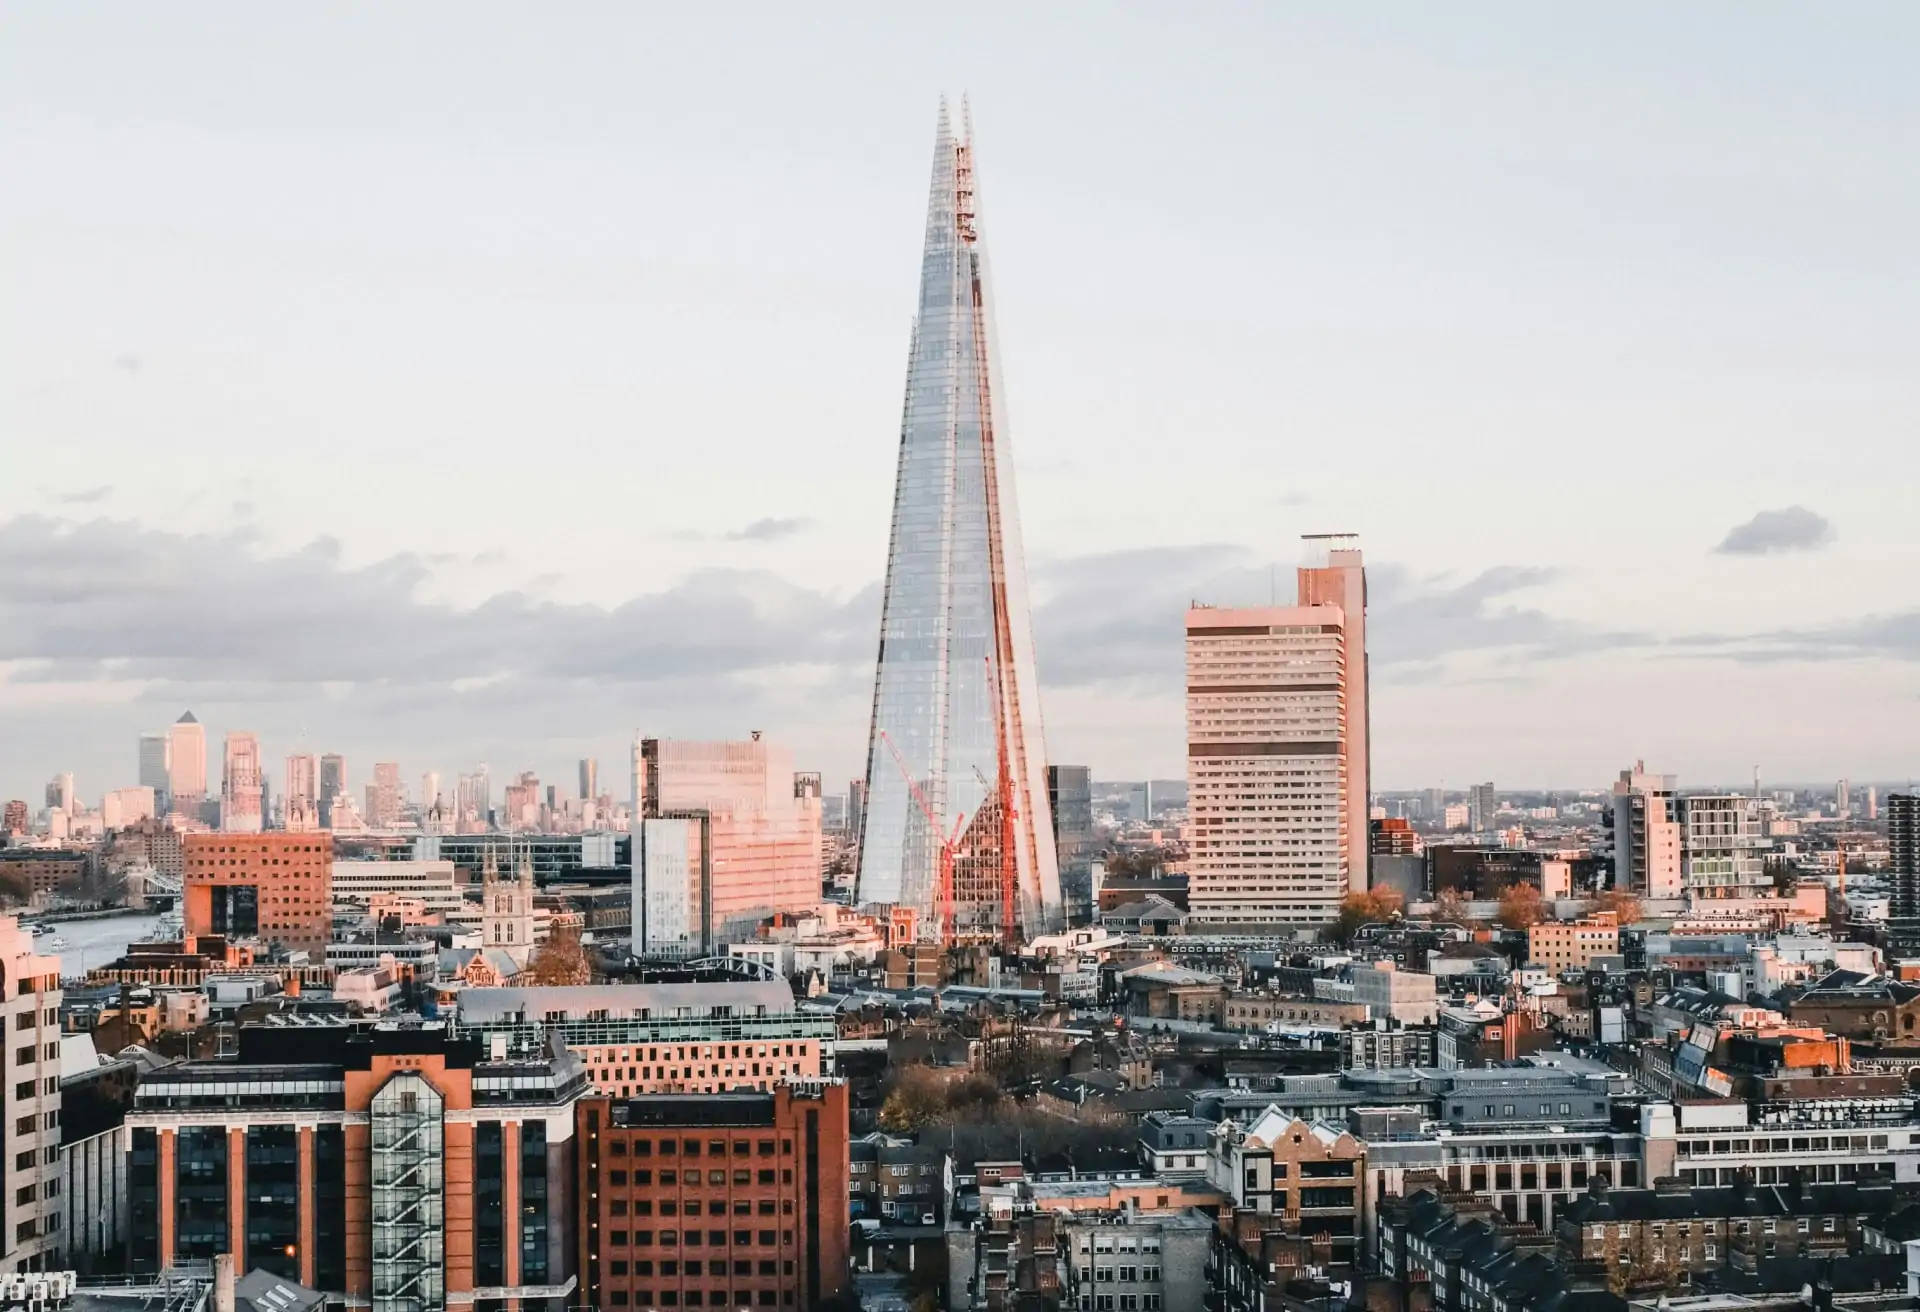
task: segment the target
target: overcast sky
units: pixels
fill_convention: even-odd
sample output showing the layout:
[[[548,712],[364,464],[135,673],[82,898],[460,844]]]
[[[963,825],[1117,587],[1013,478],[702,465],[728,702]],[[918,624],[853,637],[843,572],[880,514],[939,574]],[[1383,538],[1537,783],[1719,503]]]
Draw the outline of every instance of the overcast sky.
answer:
[[[494,5],[0,4],[0,796],[29,796],[65,767],[88,799],[134,778],[136,735],[192,708],[211,730],[256,729],[271,762],[294,750],[345,751],[356,787],[380,758],[421,770],[534,768],[570,789],[572,758],[593,753],[622,796],[630,735],[783,738],[836,789],[862,767],[901,397],[938,95],[971,93],[1052,755],[1111,777],[1181,775],[1181,609],[1286,595],[1303,531],[1358,532],[1372,566],[1375,778],[1381,786],[1597,786],[1638,756],[1688,782],[1908,777],[1920,752],[1920,489],[1913,444],[1920,413],[1920,7],[1891,4],[1301,5]]]

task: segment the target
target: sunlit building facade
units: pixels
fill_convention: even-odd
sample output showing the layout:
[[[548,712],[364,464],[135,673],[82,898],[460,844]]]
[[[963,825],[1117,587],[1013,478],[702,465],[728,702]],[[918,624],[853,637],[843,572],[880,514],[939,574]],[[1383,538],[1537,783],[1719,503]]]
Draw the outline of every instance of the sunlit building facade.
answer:
[[[916,909],[927,937],[944,933],[947,875],[951,871],[951,931],[960,936],[998,936],[1013,927],[1030,934],[1059,926],[1062,909],[1045,774],[1045,754],[1008,433],[995,353],[987,261],[981,239],[970,125],[955,132],[943,105],[938,127],[918,304],[906,389],[867,765],[857,890],[861,902],[903,904]],[[1008,900],[1017,925],[1004,925]]]

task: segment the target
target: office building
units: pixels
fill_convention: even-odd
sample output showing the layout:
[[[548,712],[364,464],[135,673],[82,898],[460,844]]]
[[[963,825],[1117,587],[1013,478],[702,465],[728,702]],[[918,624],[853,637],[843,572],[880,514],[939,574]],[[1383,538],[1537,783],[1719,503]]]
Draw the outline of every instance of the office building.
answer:
[[[103,829],[114,830],[130,826],[152,818],[157,814],[158,805],[153,788],[146,786],[110,790],[103,797],[101,811],[101,824]]]
[[[70,1045],[59,1081],[60,1099],[59,1197],[64,1212],[60,1228],[61,1265],[84,1276],[98,1277],[123,1272],[126,1263],[130,1217],[127,1182],[128,1135],[124,1124],[140,1068],[133,1058],[98,1058],[91,1036],[73,1035],[62,1039],[63,1046]]]
[[[460,774],[457,779],[455,803],[456,815],[456,832],[464,834],[478,834],[487,832],[491,827],[490,781],[486,767],[482,766],[477,771]]]
[[[578,1061],[564,1052],[520,1060],[487,1060],[481,1049],[427,1028],[241,1028],[235,1057],[177,1063],[145,1074],[130,1114],[131,1269],[140,1276],[231,1252],[238,1270],[264,1270],[355,1305],[395,1310],[568,1299],[574,1279],[570,1175],[574,1156],[574,1104],[587,1089]]]
[[[286,758],[281,827],[292,832],[312,832],[322,827],[318,802],[319,782],[318,758],[310,754],[296,754]]]
[[[857,900],[914,908],[923,936],[1001,937],[1055,930],[1061,922],[1061,897],[1044,774],[1046,759],[1005,405],[992,343],[991,300],[981,236],[970,125],[953,132],[943,104],[938,126],[918,304],[907,381],[868,751]]]
[[[1768,895],[1772,880],[1766,869],[1766,856],[1770,847],[1760,800],[1744,794],[1692,795],[1679,799],[1682,833],[1683,886],[1690,898],[1749,898]]]
[[[0,835],[25,835],[29,829],[29,810],[26,802],[21,799],[9,799],[0,810]]]
[[[1473,785],[1468,792],[1469,824],[1474,832],[1484,832],[1493,828],[1500,809],[1494,784],[1490,781]]]
[[[746,741],[698,742],[644,738],[636,744],[632,864],[633,948],[641,956],[698,957],[723,951],[725,944],[751,937],[773,912],[805,910],[823,896],[818,776],[795,773],[790,753],[755,736]]]
[[[1641,897],[1668,899],[1679,897],[1683,888],[1682,859],[1683,832],[1678,812],[1677,783],[1673,775],[1653,775],[1645,771],[1644,762],[1637,762],[1633,770],[1622,771],[1611,792],[1609,819],[1615,860],[1613,886]]]
[[[470,988],[460,994],[455,1026],[460,1034],[513,1054],[538,1054],[556,1039],[582,1058],[594,1087],[614,1098],[661,1092],[714,1093],[740,1088],[768,1090],[786,1079],[816,1080],[826,1074],[827,1048],[836,1034],[832,1017],[798,1011],[786,982],[727,978],[698,983]]]
[[[264,797],[259,745],[256,735],[246,732],[232,732],[225,736],[221,800],[221,829],[234,833],[260,833],[264,826],[263,805]]]
[[[392,829],[401,822],[404,797],[399,764],[392,762],[377,762],[374,767],[372,784],[368,785],[366,823],[373,829]]]
[[[74,814],[76,801],[74,777],[71,772],[61,772],[52,777],[45,789],[45,805],[50,811],[58,809],[70,816]]]
[[[183,835],[183,915],[186,934],[259,938],[308,952],[319,960],[331,936],[331,889],[332,841],[329,834],[255,834],[216,833]]]
[[[1619,927],[1614,913],[1602,911],[1582,919],[1569,921],[1547,920],[1531,926],[1528,931],[1529,963],[1542,966],[1556,973],[1569,969],[1588,970],[1596,956],[1611,956],[1619,953]]]
[[[0,1058],[5,1067],[5,1151],[0,1154],[0,1272],[51,1269],[64,1240],[60,1188],[60,1011],[62,996],[59,956],[37,954],[34,938],[11,915],[0,918],[0,960],[6,964],[0,975],[0,1027],[6,1032]]]
[[[1838,818],[1845,819],[1851,818],[1851,791],[1850,782],[1842,777],[1837,783],[1835,791],[1835,813]]]
[[[370,907],[377,901],[418,900],[426,911],[447,916],[462,910],[466,902],[458,886],[456,868],[450,860],[334,860],[331,865],[331,896],[335,902]]]
[[[1049,798],[1064,912],[1069,926],[1089,924],[1093,915],[1093,867],[1100,854],[1093,818],[1091,771],[1086,766],[1058,765],[1048,767]]]
[[[618,1100],[585,1098],[576,1106],[576,1171],[582,1185],[575,1231],[579,1242],[580,1302],[599,1308],[779,1308],[805,1312],[848,1293],[849,1149],[847,1089],[836,1082],[698,1097],[659,1095]]]
[[[1304,540],[1313,559],[1297,571],[1297,603],[1302,606],[1329,605],[1341,608],[1343,730],[1339,745],[1345,778],[1343,788],[1347,879],[1350,892],[1364,892],[1369,888],[1370,848],[1368,837],[1371,790],[1369,673],[1366,640],[1366,581],[1361,551],[1351,534],[1310,535]]]
[[[1886,801],[1891,898],[1889,915],[1890,929],[1906,941],[1920,939],[1920,794],[1889,793]]]
[[[174,813],[196,816],[207,797],[207,762],[205,730],[189,710],[168,730],[168,793]]]
[[[336,754],[328,754],[320,756],[319,763],[317,806],[320,827],[327,830],[333,828],[333,808],[336,800],[347,797],[348,782],[344,757]]]
[[[142,734],[139,740],[138,785],[153,789],[158,809],[163,813],[168,809],[170,781],[169,766],[169,735],[164,732]]]
[[[599,796],[597,769],[597,759],[583,758],[578,763],[579,785],[579,796],[583,802],[592,801]]]
[[[1365,886],[1368,840],[1364,793],[1352,795],[1350,769],[1365,768],[1364,720],[1348,713],[1349,672],[1365,660],[1341,605],[1320,601],[1291,607],[1236,609],[1195,608],[1187,613],[1187,721],[1190,825],[1189,886],[1190,924],[1320,924],[1333,920],[1346,893]],[[1327,568],[1301,570],[1302,594],[1324,598],[1349,587],[1348,571],[1360,573],[1360,552],[1345,546],[1331,551]]]

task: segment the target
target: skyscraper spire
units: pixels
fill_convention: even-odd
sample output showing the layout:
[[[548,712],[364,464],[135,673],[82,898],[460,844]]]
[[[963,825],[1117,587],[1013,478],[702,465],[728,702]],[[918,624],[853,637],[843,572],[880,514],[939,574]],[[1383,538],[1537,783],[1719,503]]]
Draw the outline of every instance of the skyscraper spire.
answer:
[[[964,104],[957,137],[943,98],[938,120],[919,296],[907,381],[867,768],[858,892],[861,901],[899,903],[919,910],[922,937],[1009,937],[1058,925],[1062,907],[1045,780],[1045,757],[1012,468],[999,381],[969,115]]]

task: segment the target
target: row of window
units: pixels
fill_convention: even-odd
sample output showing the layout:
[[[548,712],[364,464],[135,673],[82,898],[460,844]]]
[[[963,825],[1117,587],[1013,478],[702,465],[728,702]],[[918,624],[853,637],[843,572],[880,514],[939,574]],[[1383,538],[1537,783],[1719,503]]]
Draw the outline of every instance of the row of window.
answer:
[[[708,1306],[717,1308],[757,1306],[766,1307],[776,1305],[776,1294],[774,1290],[736,1291],[731,1299],[726,1291],[678,1291],[669,1289],[656,1292],[644,1289],[631,1292],[616,1288],[609,1295],[609,1306],[646,1308],[686,1306],[693,1307]],[[795,1302],[793,1289],[779,1290],[777,1300],[780,1305],[792,1306]]]
[[[653,1157],[657,1149],[659,1156],[666,1157],[674,1156],[697,1157],[703,1153],[703,1140],[689,1138],[684,1140],[668,1138],[657,1141],[645,1138],[624,1139],[615,1138],[610,1141],[610,1154],[615,1157],[629,1156],[629,1143],[633,1157]],[[751,1152],[762,1157],[773,1156],[775,1140],[761,1139],[750,1145],[746,1139],[733,1140],[732,1155],[743,1156]],[[713,1139],[704,1142],[704,1149],[709,1156],[722,1157],[727,1156],[727,1140]],[[793,1151],[791,1138],[781,1138],[779,1142],[779,1154],[789,1157]]]
[[[763,1168],[756,1171],[736,1167],[730,1172],[724,1169],[712,1169],[705,1172],[704,1183],[713,1186],[733,1185],[742,1186],[751,1184],[770,1185],[775,1183],[775,1169]],[[701,1170],[695,1169],[685,1170],[663,1169],[658,1173],[658,1183],[663,1186],[680,1185],[687,1187],[699,1187],[703,1182]],[[650,1186],[654,1184],[654,1172],[650,1170],[635,1170],[632,1174],[632,1183],[636,1186]],[[609,1183],[614,1186],[625,1185],[624,1172],[613,1172]],[[788,1168],[780,1172],[780,1183],[792,1184],[792,1169]]]
[[[654,1214],[655,1200],[642,1199],[631,1202],[632,1216],[650,1216]],[[659,1215],[666,1217],[681,1215],[682,1204],[675,1200],[659,1200]],[[629,1204],[626,1199],[614,1199],[609,1202],[609,1215],[615,1217],[627,1217]],[[748,1199],[734,1199],[731,1205],[733,1215],[743,1216],[753,1214],[748,1210],[755,1205]],[[715,1199],[707,1204],[707,1213],[713,1215],[727,1215],[727,1200]],[[700,1199],[689,1199],[684,1202],[684,1214],[688,1216],[702,1215]],[[774,1214],[774,1199],[760,1199],[757,1203],[758,1215],[769,1216]],[[791,1214],[794,1208],[791,1200],[782,1200],[784,1213]]]
[[[656,1234],[660,1246],[703,1246],[709,1234],[716,1237],[716,1243],[724,1247],[727,1231],[704,1232],[697,1230],[676,1231],[663,1229]],[[652,1230],[631,1231],[631,1246],[646,1247],[655,1245],[656,1232]],[[609,1230],[609,1244],[615,1247],[629,1247],[629,1231],[620,1229]],[[757,1234],[757,1245],[765,1247],[773,1247],[775,1231],[761,1229]],[[779,1231],[779,1244],[785,1248],[793,1245],[793,1230]]]
[[[1161,1278],[1159,1266],[1143,1266],[1124,1265],[1120,1266],[1079,1267],[1079,1277],[1083,1282],[1090,1279],[1100,1283],[1117,1281],[1127,1283],[1139,1281],[1156,1284]]]
[[[710,1259],[664,1260],[641,1259],[631,1262],[631,1275],[644,1277],[658,1275],[663,1277],[750,1276],[757,1274],[762,1277],[794,1274],[795,1266],[793,1259],[778,1261],[772,1259],[744,1260]],[[609,1274],[616,1277],[629,1275],[629,1262],[624,1259],[615,1259],[609,1262]]]

